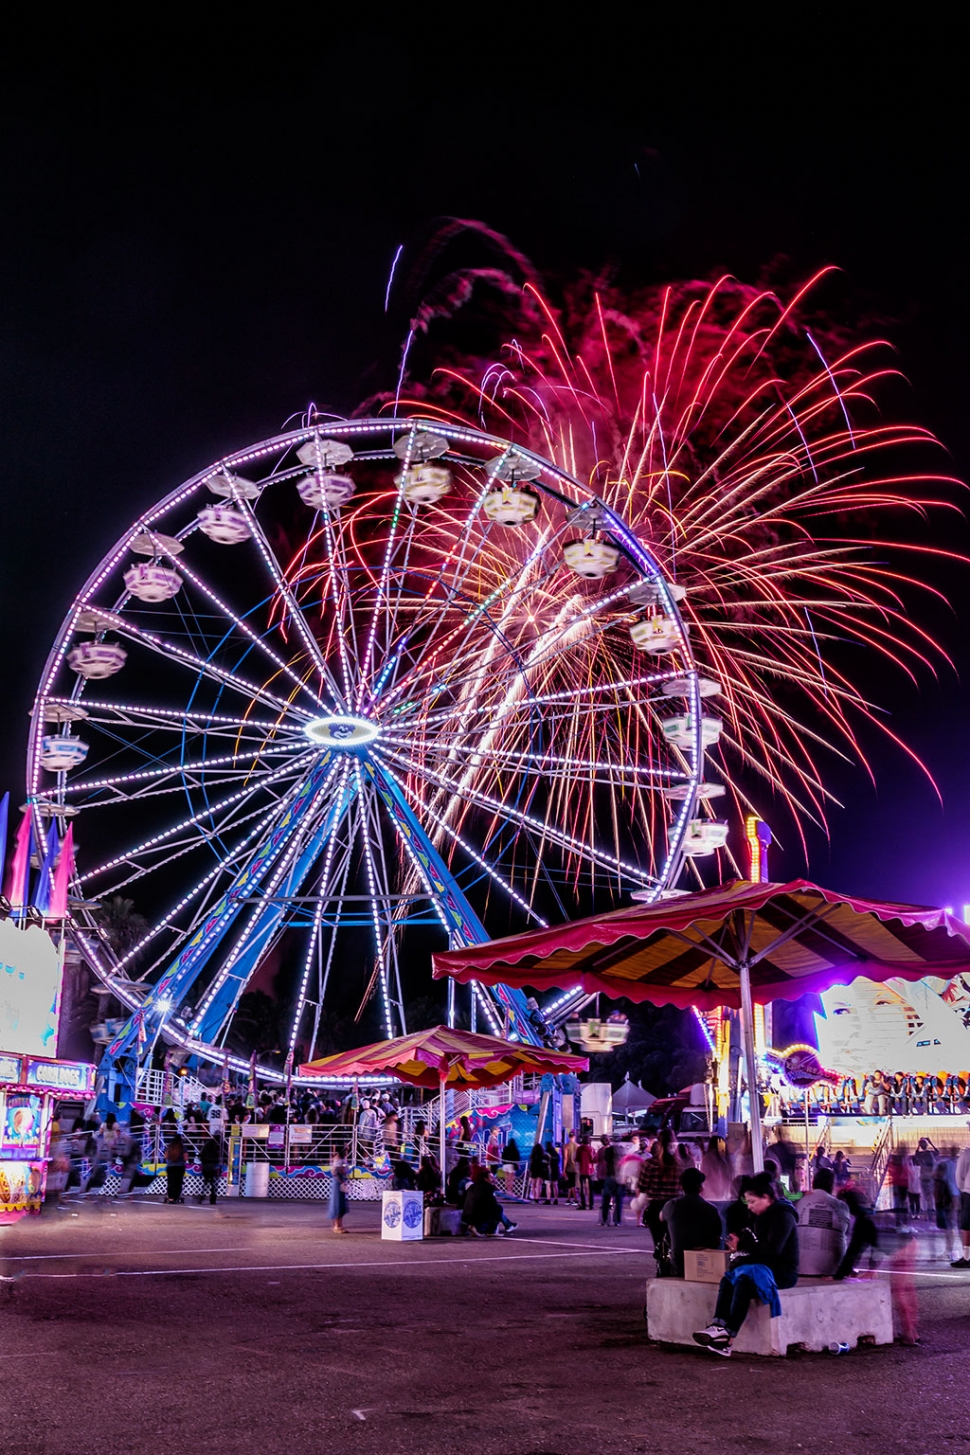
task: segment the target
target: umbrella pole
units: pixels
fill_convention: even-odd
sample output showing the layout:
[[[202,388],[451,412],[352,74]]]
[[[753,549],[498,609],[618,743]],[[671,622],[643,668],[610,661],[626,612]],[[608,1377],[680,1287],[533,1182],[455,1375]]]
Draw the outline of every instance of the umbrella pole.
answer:
[[[446,1149],[446,1078],[441,1076],[439,1088],[439,1153],[442,1197],[446,1190],[446,1161],[445,1157]]]
[[[748,1087],[753,1170],[757,1173],[764,1169],[764,1158],[760,1098],[757,1082],[757,1062],[755,1049],[754,1020],[750,978],[750,966],[743,961],[739,968],[741,1003],[740,1016],[743,1048]]]
[[[356,1167],[357,1163],[358,1147],[359,1094],[359,1079],[354,1077],[354,1097],[352,1125],[351,1167]]]

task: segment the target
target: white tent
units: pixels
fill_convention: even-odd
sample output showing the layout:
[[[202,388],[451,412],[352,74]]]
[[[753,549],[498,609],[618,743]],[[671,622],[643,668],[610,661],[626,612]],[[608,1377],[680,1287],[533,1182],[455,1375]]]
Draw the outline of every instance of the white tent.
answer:
[[[656,1099],[654,1095],[644,1090],[640,1084],[631,1082],[628,1073],[622,1086],[612,1094],[612,1107],[614,1112],[626,1112],[647,1110]]]

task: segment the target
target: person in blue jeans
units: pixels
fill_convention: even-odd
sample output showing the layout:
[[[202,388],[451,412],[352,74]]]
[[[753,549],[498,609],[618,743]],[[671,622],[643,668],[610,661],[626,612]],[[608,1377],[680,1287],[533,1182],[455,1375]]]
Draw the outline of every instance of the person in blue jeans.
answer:
[[[698,1344],[723,1357],[730,1356],[734,1340],[741,1328],[754,1298],[768,1304],[773,1318],[782,1312],[777,1291],[794,1287],[798,1280],[799,1262],[797,1213],[790,1203],[777,1197],[775,1184],[769,1173],[763,1172],[752,1177],[744,1193],[744,1199],[753,1219],[751,1228],[727,1237],[727,1245],[736,1255],[728,1272],[720,1280],[713,1319],[708,1327],[692,1335]]]

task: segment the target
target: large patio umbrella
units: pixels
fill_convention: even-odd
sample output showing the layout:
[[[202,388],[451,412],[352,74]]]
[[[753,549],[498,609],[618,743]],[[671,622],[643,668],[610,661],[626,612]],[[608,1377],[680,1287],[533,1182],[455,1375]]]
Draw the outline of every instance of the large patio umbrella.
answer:
[[[300,1066],[299,1073],[304,1076],[352,1077],[384,1073],[413,1085],[438,1089],[440,1098],[439,1133],[442,1191],[445,1183],[445,1094],[447,1089],[480,1089],[504,1083],[521,1072],[555,1073],[588,1071],[587,1057],[438,1025],[434,1028],[332,1055]]]
[[[916,980],[928,975],[947,978],[970,971],[970,928],[942,909],[850,898],[801,879],[782,884],[742,881],[443,953],[434,956],[434,976],[544,990],[580,988],[587,992],[704,1010],[722,1006],[739,1008],[749,1083],[754,1087],[753,1003],[793,998],[862,976],[878,981],[894,978]],[[761,1163],[760,1109],[757,1095],[750,1095],[754,1165]]]

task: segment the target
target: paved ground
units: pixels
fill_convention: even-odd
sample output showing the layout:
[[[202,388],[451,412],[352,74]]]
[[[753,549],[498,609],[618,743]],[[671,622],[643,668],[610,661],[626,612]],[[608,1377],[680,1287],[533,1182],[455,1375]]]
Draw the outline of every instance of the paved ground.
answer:
[[[50,1213],[0,1231],[3,1272],[18,1279],[0,1286],[0,1446],[17,1455],[164,1455],[173,1451],[314,1455],[457,1455],[614,1455],[804,1451],[897,1455],[937,1455],[970,1447],[970,1275],[925,1261],[919,1271],[922,1345],[769,1362],[663,1350],[647,1343],[642,1315],[649,1237],[632,1226],[602,1231],[588,1215],[562,1208],[523,1208],[515,1238],[402,1245],[380,1241],[376,1206],[352,1205],[347,1238],[331,1235],[320,1206],[242,1202],[217,1207],[141,1205],[83,1206],[78,1216]]]

